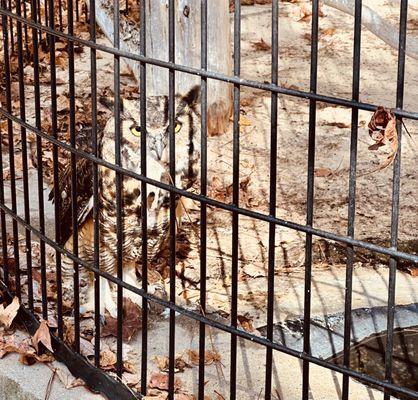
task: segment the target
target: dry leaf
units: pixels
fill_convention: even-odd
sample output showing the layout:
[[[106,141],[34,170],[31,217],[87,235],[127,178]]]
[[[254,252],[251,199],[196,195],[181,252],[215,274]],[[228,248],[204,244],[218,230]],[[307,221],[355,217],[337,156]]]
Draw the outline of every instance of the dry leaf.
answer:
[[[153,373],[152,375],[148,386],[151,388],[163,390],[168,390],[169,378],[169,376],[165,374],[157,373]],[[177,376],[174,380],[174,390],[177,391],[182,388],[182,382]]]
[[[325,29],[321,29],[320,32],[324,35],[330,36],[335,34],[336,30],[336,28],[329,28]]]
[[[100,367],[106,370],[110,369],[114,369],[115,365],[116,365],[117,359],[116,354],[110,350],[105,349],[107,350],[102,350],[100,353]]]
[[[301,21],[305,22],[309,20],[309,19],[312,15],[312,7],[308,8],[304,3],[300,8],[300,19],[297,21]],[[318,12],[319,17],[324,17],[325,15],[322,10],[320,6]]]
[[[418,267],[412,266],[406,268],[408,272],[411,276],[416,277],[418,276]]]
[[[47,363],[51,362],[55,359],[52,355],[48,354],[37,355],[34,348],[30,345],[31,341],[29,338],[23,340],[19,343],[16,343],[14,335],[5,338],[0,341],[0,358],[4,357],[7,353],[18,353],[20,362],[26,365],[33,365],[37,361]]]
[[[89,341],[82,337],[80,337],[80,352],[83,356],[87,357],[92,356],[95,354],[94,349],[94,345]]]
[[[12,302],[8,305],[5,308],[3,304],[0,304],[0,325],[2,325],[8,328],[10,327],[13,321],[17,314],[20,307],[20,303],[18,298],[14,297]]]
[[[329,126],[334,126],[342,129],[344,128],[348,128],[352,125],[350,124],[348,124],[340,122],[328,122],[323,124]]]
[[[215,363],[220,363],[221,361],[221,355],[216,351],[206,350],[205,353],[205,364],[208,365]],[[199,352],[195,350],[190,349],[188,350],[189,360],[190,362],[195,365],[199,365]]]
[[[58,377],[65,387],[67,389],[75,388],[76,387],[81,386],[85,386],[85,382],[80,378],[76,378],[71,374],[66,372],[59,368],[55,368],[55,371]]]
[[[159,369],[163,372],[168,372],[169,370],[169,358],[165,356],[154,356],[152,359],[156,364]],[[181,355],[177,355],[175,361],[175,372],[182,372],[187,368],[191,367],[190,364],[183,360],[182,355],[183,357],[182,353]]]
[[[174,400],[196,400],[196,397],[192,394],[187,393],[183,392],[174,395]]]
[[[255,333],[257,332],[252,323],[252,319],[245,315],[238,315],[237,317],[239,324],[240,327],[244,330],[250,333]]]
[[[367,175],[381,170],[389,166],[395,158],[398,150],[398,139],[396,125],[396,119],[393,113],[380,105],[373,115],[368,125],[369,133],[370,137],[376,142],[373,145],[369,146],[369,150],[376,150],[381,147],[387,145],[390,149],[390,153],[385,161],[380,164],[378,168],[363,175]]]
[[[261,37],[260,41],[253,42],[251,43],[253,48],[256,50],[261,51],[270,51],[271,49],[271,45],[267,44]]]
[[[125,372],[122,375],[122,382],[126,384],[129,387],[134,387],[139,384],[140,380],[140,377],[136,374]]]
[[[132,338],[136,331],[141,328],[142,324],[141,315],[142,317],[141,308],[137,304],[133,303],[131,299],[127,298],[123,298],[123,321],[122,334],[123,340],[129,342]],[[106,323],[102,330],[102,336],[117,336],[117,319],[107,315],[106,319]]]
[[[57,112],[65,111],[69,109],[70,101],[69,103],[69,98],[63,95],[59,95],[57,99]]]
[[[32,343],[38,354],[39,352],[39,343],[42,343],[47,349],[53,353],[53,350],[51,342],[51,337],[47,322],[48,321],[42,320],[41,320],[40,324],[36,332],[35,333],[32,338]]]
[[[333,175],[333,171],[331,169],[327,168],[315,168],[314,175],[317,177],[329,177]]]

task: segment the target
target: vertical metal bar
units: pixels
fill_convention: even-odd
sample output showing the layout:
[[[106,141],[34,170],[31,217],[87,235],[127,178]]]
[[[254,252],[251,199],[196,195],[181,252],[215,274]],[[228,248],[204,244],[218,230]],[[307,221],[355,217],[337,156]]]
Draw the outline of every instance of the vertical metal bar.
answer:
[[[62,4],[62,0],[58,0],[58,6],[59,26],[61,32],[63,29],[63,21]]]
[[[85,20],[86,23],[89,22],[88,15],[88,10],[87,3],[84,3],[83,1],[82,9],[83,7]]]
[[[24,29],[25,45],[25,53],[27,58],[29,55],[28,40],[29,42],[28,35],[28,27],[25,23],[24,25]],[[26,1],[27,0],[23,0],[22,2],[23,10],[23,15],[25,19],[27,18]]]
[[[76,20],[78,23],[79,19],[79,0],[75,0],[75,8]]]
[[[70,121],[69,125],[70,131],[70,144],[75,148],[76,144],[75,133],[75,106],[74,51],[74,41],[69,41],[67,46],[69,71],[69,111]],[[71,196],[72,218],[73,254],[78,258],[78,229],[77,196],[77,182],[76,159],[75,155],[72,151],[70,155],[71,175]],[[73,277],[74,293],[74,304],[73,308],[74,320],[74,348],[76,352],[80,352],[80,322],[79,275],[79,265],[75,262],[73,263],[74,273]],[[74,35],[73,7],[73,0],[68,0],[68,31],[69,35]],[[50,10],[52,15],[54,12],[53,5],[51,4]]]
[[[39,51],[38,32],[36,28],[32,28],[33,58],[34,93],[35,113],[35,124],[37,129],[41,130],[41,116],[40,93],[39,60]],[[37,165],[38,200],[39,207],[38,212],[40,234],[45,235],[45,222],[43,188],[42,139],[37,134],[36,139]],[[40,258],[41,280],[42,310],[43,319],[47,319],[47,293],[46,270],[46,263],[45,242],[40,238]],[[33,21],[37,23],[38,12],[37,5],[39,3],[35,0],[31,0],[31,16]]]
[[[202,77],[201,82],[201,175],[201,195],[206,197],[207,193],[207,78]],[[207,205],[201,202],[200,225],[200,302],[201,312],[205,315],[206,307],[206,283],[207,253]],[[206,324],[200,321],[199,326],[199,363],[198,400],[204,400],[205,396],[205,336]],[[208,8],[207,0],[201,0],[201,68],[207,71],[208,36],[207,25]]]
[[[48,35],[48,40],[50,52],[50,68],[51,80],[50,84],[51,90],[51,115],[52,121],[51,128],[53,138],[58,138],[57,125],[57,105],[56,72],[55,49],[55,37],[52,35]],[[61,243],[60,224],[61,226],[60,215],[61,194],[59,188],[59,170],[58,159],[59,157],[58,146],[54,144],[53,147],[53,167],[54,189],[55,232],[55,240],[57,243]],[[61,253],[56,250],[56,271],[57,293],[57,305],[58,327],[58,333],[59,337],[63,337],[62,304],[62,285],[61,262]],[[53,0],[49,0],[49,26],[53,29],[55,29],[54,7]]]
[[[45,22],[45,26],[48,27],[49,25],[48,1],[50,0],[44,0],[44,6]],[[47,33],[46,36],[47,43],[49,43],[49,37]],[[39,5],[41,6],[42,3],[41,0],[39,0]],[[41,18],[39,21],[41,22]]]
[[[20,116],[22,121],[26,122],[25,92],[24,79],[24,61],[23,46],[22,23],[17,21],[18,72],[19,90]],[[22,166],[23,191],[24,197],[24,214],[25,222],[30,223],[30,202],[29,195],[28,172],[27,138],[25,129],[22,125],[21,128]],[[30,310],[33,310],[33,293],[32,270],[32,259],[31,236],[30,229],[25,229],[25,247],[27,268],[28,280],[28,303]],[[16,5],[17,15],[21,17],[21,1],[17,0]],[[26,41],[27,39],[27,30],[26,32]]]
[[[232,203],[237,206],[239,205],[239,156],[240,140],[239,136],[240,124],[240,85],[234,84],[233,115],[233,196]],[[231,326],[237,328],[238,302],[238,246],[239,224],[239,214],[233,211],[232,216],[232,256],[231,275],[232,279],[231,292]],[[241,4],[239,0],[235,0],[234,21],[234,76],[239,77],[240,73],[241,57]],[[235,400],[236,396],[237,360],[237,336],[231,333],[231,349],[230,378],[230,399]]]
[[[13,20],[14,19],[10,18],[10,36],[11,48],[11,52],[14,53],[14,35],[13,24]],[[11,13],[12,11],[12,0],[9,0],[8,5],[8,9]],[[7,8],[6,3],[4,3],[4,7]],[[6,21],[4,26],[8,26]],[[7,19],[5,20],[7,21]]]
[[[42,23],[41,12],[41,4],[40,0],[34,0],[36,1],[36,5],[35,9],[37,13],[37,21],[40,23]],[[39,42],[43,41],[42,40],[42,32],[43,31],[39,30]],[[31,17],[34,18],[34,16]],[[34,21],[36,20],[35,18]]]
[[[387,343],[385,357],[385,378],[388,382],[392,382],[393,346],[393,340],[395,305],[396,274],[397,266],[397,258],[391,257],[389,263],[389,278],[388,301],[387,330]],[[398,140],[398,147],[396,157],[394,161],[393,176],[391,223],[391,247],[396,250],[397,249],[398,235],[399,206],[400,188],[401,155],[402,129],[402,120],[397,117],[396,125]],[[408,0],[401,0],[400,11],[399,41],[398,56],[398,70],[397,83],[396,106],[399,110],[403,107],[404,95],[405,67],[405,53],[407,28]],[[385,391],[384,400],[390,400],[390,395]]]
[[[171,182],[175,185],[175,138],[174,134],[175,116],[175,71],[169,68],[169,103],[168,107],[169,117],[169,170],[171,178]],[[169,294],[170,302],[175,303],[176,287],[175,289],[176,265],[176,204],[175,193],[170,192],[170,245],[170,258],[169,262],[170,268],[170,283]],[[169,400],[174,400],[174,380],[175,358],[175,311],[170,308],[169,330]],[[175,4],[174,0],[169,0],[169,61],[175,63]]]
[[[7,237],[6,222],[5,213],[3,209],[1,209],[0,212],[1,237],[2,247],[2,257],[3,281],[8,288],[9,285],[9,277],[8,258]],[[4,189],[4,180],[0,178],[0,204],[5,204]],[[3,153],[2,142],[0,139],[0,177],[3,177]],[[0,138],[2,134],[1,127],[0,128]],[[2,25],[2,30],[4,30],[4,25]]]
[[[270,153],[270,197],[269,214],[274,217],[276,216],[277,157],[277,136],[278,114],[278,97],[277,93],[271,93],[271,133],[270,144],[271,148]],[[276,225],[273,223],[269,223],[269,242],[268,265],[268,282],[267,315],[267,339],[273,341],[274,294],[275,253],[275,239]],[[272,0],[272,63],[271,80],[273,84],[278,85],[278,54],[279,50],[278,45],[278,29],[279,19],[278,0]],[[266,357],[265,397],[266,398],[271,398],[272,380],[272,348],[267,346]]]
[[[347,234],[350,238],[354,238],[355,224],[356,188],[357,139],[358,137],[358,108],[352,108],[351,131],[350,166],[349,181],[348,227]],[[353,267],[355,251],[353,246],[347,246],[347,252],[345,298],[344,339],[344,349],[343,362],[344,366],[349,367],[350,355],[352,299],[353,281]],[[355,5],[354,38],[353,63],[352,97],[354,101],[359,102],[360,78],[361,35],[362,0],[356,0]],[[348,400],[349,396],[349,377],[345,374],[343,377],[342,400]]]
[[[311,227],[313,223],[314,184],[315,146],[316,124],[316,100],[310,100],[309,115],[309,131],[308,154],[308,171],[307,194],[307,212],[306,225]],[[312,267],[312,234],[306,234],[305,263],[305,281],[304,304],[304,342],[303,351],[308,354],[310,353],[310,328],[311,306],[311,289]],[[311,44],[310,93],[316,93],[317,87],[317,71],[318,49],[318,34],[319,12],[319,0],[312,0],[312,21]],[[303,365],[302,399],[309,399],[309,361],[304,360]]]
[[[6,286],[9,287],[9,280],[8,257],[7,239],[6,220],[5,213],[2,208],[0,211],[1,236],[2,246],[2,256],[3,280]],[[2,141],[0,140],[0,198],[0,203],[4,205],[5,203],[4,191],[3,168],[3,150]],[[1,26],[3,42],[3,47],[6,45],[5,38],[7,36],[7,23],[4,22],[5,18],[2,14],[2,22]],[[0,127],[0,138],[2,137],[1,126]],[[1,2],[1,6],[3,7],[3,2]]]
[[[146,113],[146,62],[140,62],[140,113],[141,135],[141,175],[147,176],[146,149],[147,144]],[[147,227],[147,183],[141,182],[141,197],[142,249],[142,288],[146,293],[148,286],[148,257],[147,248],[148,244]],[[147,377],[148,355],[148,301],[144,296],[142,299],[142,330],[141,383],[141,394],[145,396],[147,391]],[[146,2],[141,0],[140,7],[140,54],[146,57]]]
[[[92,146],[93,154],[97,157],[99,154],[99,150],[97,134],[97,72],[96,49],[90,47],[91,77],[91,96],[92,118]],[[100,257],[100,252],[99,247],[100,243],[99,220],[99,201],[98,197],[99,189],[98,164],[92,162],[93,174],[93,210],[94,232],[94,266],[99,269]],[[94,275],[94,296],[95,314],[94,318],[95,324],[95,352],[94,357],[96,366],[99,367],[100,363],[100,334],[101,330],[100,311],[100,277],[96,272]],[[96,41],[96,18],[95,13],[96,5],[95,0],[90,0],[90,39],[94,44]]]
[[[121,144],[120,109],[120,57],[116,54],[114,57],[114,99],[115,105],[114,109],[115,123],[115,161],[116,165],[121,166]],[[122,207],[122,186],[123,176],[118,172],[116,172],[116,213],[117,235],[117,277],[122,280],[123,272],[123,230]],[[121,378],[123,369],[122,350],[122,335],[123,301],[123,287],[118,284],[117,291],[117,375]],[[119,7],[119,0],[114,0],[114,47],[119,50],[120,44],[120,31],[119,18],[120,14]]]
[[[17,213],[16,181],[14,154],[14,138],[12,122],[9,118],[7,122],[8,128],[8,142],[10,178],[10,184],[12,207],[12,212]],[[4,59],[4,63],[6,102],[6,108],[8,113],[12,114],[11,85],[11,77],[8,40],[8,30],[4,28],[3,33],[4,47],[3,45]],[[15,277],[16,295],[21,299],[20,274],[19,247],[18,238],[18,225],[16,220],[12,218],[13,245],[14,251],[15,273]],[[7,19],[3,14],[2,19],[2,23],[4,27],[7,27]],[[2,6],[6,8],[5,1],[4,1]]]

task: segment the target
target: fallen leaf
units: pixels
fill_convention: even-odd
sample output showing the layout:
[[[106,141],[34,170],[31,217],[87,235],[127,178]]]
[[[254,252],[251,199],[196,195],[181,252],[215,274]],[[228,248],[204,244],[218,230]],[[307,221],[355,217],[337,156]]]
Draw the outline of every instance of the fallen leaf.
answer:
[[[47,321],[43,320],[41,320],[40,324],[37,330],[33,336],[32,339],[32,343],[38,354],[39,352],[39,343],[42,343],[47,349],[53,353],[53,350],[51,342],[51,337]]]
[[[94,345],[89,341],[82,337],[80,337],[80,352],[83,356],[87,357],[92,356],[95,354],[94,347]]]
[[[174,395],[174,400],[196,400],[196,398],[193,394],[185,393],[182,392]]]
[[[317,177],[329,177],[333,175],[333,171],[331,169],[327,168],[315,168],[314,175]]]
[[[160,371],[164,372],[168,372],[169,370],[169,358],[165,356],[154,356],[153,359]],[[177,355],[175,359],[175,372],[182,372],[187,368],[191,367],[189,363],[188,363],[181,357],[184,355],[180,354],[182,355]]]
[[[360,176],[367,175],[384,169],[392,163],[396,156],[398,148],[398,139],[396,125],[396,118],[392,112],[381,106],[380,105],[372,116],[368,125],[369,135],[375,142],[373,145],[369,146],[369,150],[375,150],[386,145],[390,148],[390,152],[385,161],[380,164],[377,168]]]
[[[218,351],[212,350],[206,350],[205,353],[205,363],[206,365],[210,365],[214,363],[220,363],[221,361],[221,356]],[[199,352],[195,350],[190,349],[188,350],[189,360],[190,362],[195,365],[199,365]]]
[[[57,112],[65,111],[69,109],[70,102],[68,97],[63,95],[59,95],[57,99]]]
[[[153,373],[150,379],[149,385],[149,388],[153,388],[163,390],[168,390],[169,378],[170,377],[166,374],[157,373]],[[182,382],[179,378],[175,377],[174,382],[174,390],[177,391],[182,388]]]
[[[116,364],[117,360],[116,354],[110,350],[106,349],[100,352],[100,366],[101,368],[106,370],[110,369],[114,369]]]
[[[6,338],[2,338],[0,342],[0,358],[4,357],[7,353],[15,353],[19,354],[19,361],[26,365],[33,365],[37,361],[47,363],[51,362],[55,359],[51,354],[47,354],[37,355],[34,348],[31,346],[31,342],[30,338],[25,339],[18,343],[15,341],[15,337],[12,335]]]
[[[305,22],[309,20],[309,19],[312,15],[312,7],[308,8],[304,3],[300,8],[300,19],[297,21],[301,22],[301,21]],[[322,10],[320,6],[318,12],[319,17],[324,17],[325,15]]]
[[[237,317],[239,324],[240,327],[244,330],[251,333],[256,331],[252,323],[252,319],[244,315],[238,315]]]
[[[261,37],[260,41],[253,42],[251,43],[253,48],[256,50],[261,51],[270,51],[271,49],[271,45],[267,44]]]
[[[348,128],[352,125],[350,124],[348,124],[340,122],[328,122],[323,124],[329,126],[334,126],[342,129],[344,128]]]
[[[59,368],[55,368],[55,371],[58,377],[65,387],[67,389],[69,389],[81,386],[85,386],[85,382],[80,378],[76,378],[71,374],[66,372]]]
[[[321,34],[329,36],[334,35],[336,31],[336,28],[329,28],[325,29],[322,29],[320,30]]]
[[[127,298],[123,298],[123,321],[122,334],[123,340],[129,342],[132,338],[136,331],[140,329],[142,325],[141,314],[142,316],[141,308],[137,304],[133,303],[131,299]],[[117,319],[107,315],[106,319],[106,323],[102,330],[102,336],[117,336]]]
[[[20,307],[20,303],[18,298],[14,297],[12,302],[8,305],[5,308],[3,304],[0,304],[0,325],[2,325],[6,327],[6,328],[10,328],[11,325],[13,321],[17,314]]]
[[[125,372],[122,375],[122,382],[126,384],[129,387],[134,387],[139,384],[140,380],[140,377],[136,374]]]

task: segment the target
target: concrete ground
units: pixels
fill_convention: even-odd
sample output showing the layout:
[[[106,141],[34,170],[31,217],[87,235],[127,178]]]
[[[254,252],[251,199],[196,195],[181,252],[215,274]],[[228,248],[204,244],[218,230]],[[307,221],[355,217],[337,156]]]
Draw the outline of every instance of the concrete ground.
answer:
[[[16,354],[9,354],[0,360],[0,399],[5,400],[72,400],[76,399],[81,400],[99,400],[104,399],[104,397],[94,394],[84,387],[76,387],[68,390],[57,376],[55,376],[49,390],[48,387],[53,372],[46,364],[37,363],[31,366],[25,365],[19,362],[19,356]],[[64,365],[58,361],[51,364],[53,368],[59,368],[65,377],[68,374],[69,379],[68,384],[70,384],[73,378]]]

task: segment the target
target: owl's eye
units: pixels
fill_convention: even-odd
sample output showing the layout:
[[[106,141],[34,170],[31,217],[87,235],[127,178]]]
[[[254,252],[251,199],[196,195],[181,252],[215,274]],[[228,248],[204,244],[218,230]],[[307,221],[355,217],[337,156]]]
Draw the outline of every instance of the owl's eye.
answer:
[[[141,130],[140,126],[134,126],[132,127],[131,128],[131,132],[134,136],[139,137],[140,137],[141,131]]]
[[[175,133],[177,133],[181,130],[182,126],[182,124],[178,122],[177,122],[175,126]]]

